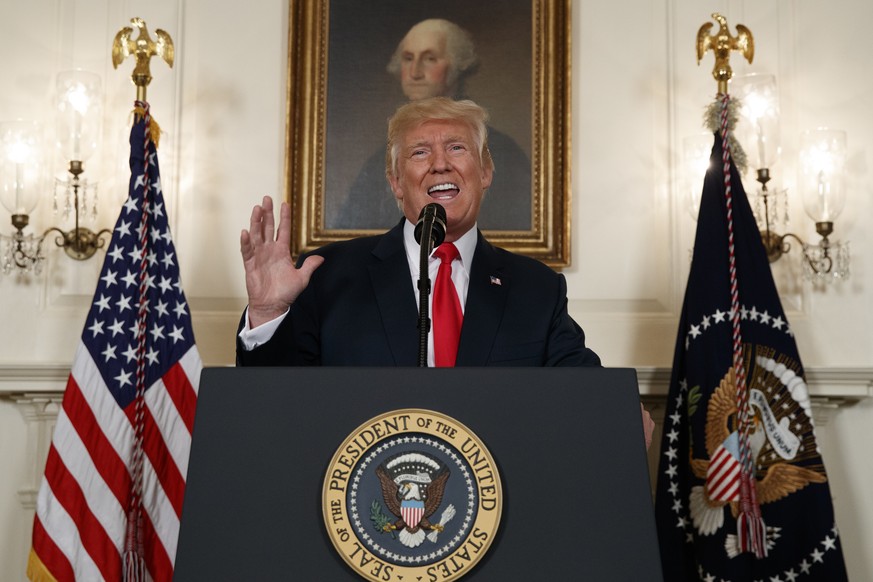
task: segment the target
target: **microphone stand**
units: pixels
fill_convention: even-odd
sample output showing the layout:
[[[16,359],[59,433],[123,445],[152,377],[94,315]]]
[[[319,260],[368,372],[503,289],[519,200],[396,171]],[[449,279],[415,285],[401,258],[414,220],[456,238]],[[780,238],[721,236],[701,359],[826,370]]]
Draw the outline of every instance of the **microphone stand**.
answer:
[[[419,334],[419,354],[418,367],[427,367],[428,343],[428,335],[430,330],[431,322],[429,315],[428,300],[431,290],[431,282],[429,278],[429,257],[433,249],[433,236],[434,212],[424,212],[420,242],[420,267],[418,284],[419,294],[419,320],[418,324]]]

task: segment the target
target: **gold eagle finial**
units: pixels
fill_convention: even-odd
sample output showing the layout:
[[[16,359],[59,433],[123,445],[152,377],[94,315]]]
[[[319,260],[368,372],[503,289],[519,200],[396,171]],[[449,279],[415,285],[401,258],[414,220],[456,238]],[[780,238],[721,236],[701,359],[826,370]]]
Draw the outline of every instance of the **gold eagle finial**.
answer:
[[[740,52],[751,65],[754,57],[754,41],[751,31],[745,26],[741,24],[736,25],[737,37],[731,36],[726,20],[720,13],[713,13],[712,17],[720,24],[719,32],[711,36],[709,32],[714,23],[708,22],[702,25],[698,31],[696,43],[698,65],[707,51],[712,49],[715,55],[715,63],[712,73],[718,84],[718,93],[727,94],[727,84],[733,74],[729,61],[731,51],[735,50]]]
[[[137,89],[137,99],[145,102],[146,88],[152,79],[150,71],[150,58],[156,55],[160,57],[172,68],[174,60],[174,47],[171,37],[164,31],[157,28],[155,32],[158,41],[152,41],[145,23],[141,18],[132,18],[130,23],[140,31],[136,39],[130,38],[134,30],[130,27],[124,27],[116,34],[112,48],[112,60],[114,68],[118,68],[125,58],[131,55],[135,55],[135,65],[131,78]]]

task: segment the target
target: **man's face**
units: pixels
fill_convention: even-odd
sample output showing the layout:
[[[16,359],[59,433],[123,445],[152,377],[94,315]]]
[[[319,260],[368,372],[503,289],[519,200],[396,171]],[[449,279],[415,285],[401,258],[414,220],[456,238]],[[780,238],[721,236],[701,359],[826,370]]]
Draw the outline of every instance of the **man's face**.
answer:
[[[446,41],[445,34],[441,31],[424,28],[413,28],[404,39],[401,51],[401,60],[400,77],[402,89],[408,99],[415,100],[438,96],[451,96],[455,89],[449,85],[450,62],[446,52]]]
[[[421,210],[428,203],[437,202],[445,208],[447,216],[447,242],[454,242],[476,223],[484,192],[491,185],[492,169],[482,166],[470,128],[462,122],[451,120],[429,120],[409,130],[400,138],[397,162],[397,174],[389,177],[392,189],[402,208],[406,218],[413,223],[417,222]]]

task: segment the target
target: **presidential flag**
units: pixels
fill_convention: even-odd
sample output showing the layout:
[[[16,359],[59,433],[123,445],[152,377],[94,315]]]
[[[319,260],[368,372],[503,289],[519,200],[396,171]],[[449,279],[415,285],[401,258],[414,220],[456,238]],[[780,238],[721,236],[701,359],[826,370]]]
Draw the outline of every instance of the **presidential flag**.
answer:
[[[691,268],[677,338],[658,471],[656,513],[665,581],[838,581],[847,579],[825,468],[817,445],[808,390],[792,330],[781,305],[759,231],[732,158],[728,113],[730,98],[722,96],[711,161],[704,183]]]
[[[172,577],[200,372],[202,365],[193,337],[190,313],[180,282],[179,268],[162,194],[154,133],[147,103],[137,102],[137,117],[131,132],[130,179],[129,196],[116,223],[74,360],[57,421],[38,498],[27,574],[31,580],[168,580]]]

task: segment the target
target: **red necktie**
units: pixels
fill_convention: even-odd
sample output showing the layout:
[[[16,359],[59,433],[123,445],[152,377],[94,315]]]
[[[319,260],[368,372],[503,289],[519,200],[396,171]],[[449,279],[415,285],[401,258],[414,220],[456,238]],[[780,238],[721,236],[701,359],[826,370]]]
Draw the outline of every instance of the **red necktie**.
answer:
[[[435,283],[432,308],[433,314],[434,359],[436,367],[454,367],[458,349],[459,338],[463,320],[462,310],[457,292],[451,277],[453,260],[459,256],[457,248],[451,243],[444,243],[437,248],[434,254],[441,261]]]

